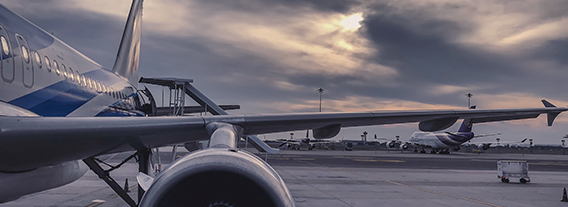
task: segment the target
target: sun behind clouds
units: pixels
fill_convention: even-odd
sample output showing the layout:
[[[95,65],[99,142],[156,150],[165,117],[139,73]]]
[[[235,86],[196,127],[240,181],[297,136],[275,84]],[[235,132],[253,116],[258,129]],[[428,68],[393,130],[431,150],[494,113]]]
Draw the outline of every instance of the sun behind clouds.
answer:
[[[340,24],[347,30],[355,30],[362,26],[360,24],[359,22],[363,20],[362,14],[360,13],[356,13],[344,19]]]

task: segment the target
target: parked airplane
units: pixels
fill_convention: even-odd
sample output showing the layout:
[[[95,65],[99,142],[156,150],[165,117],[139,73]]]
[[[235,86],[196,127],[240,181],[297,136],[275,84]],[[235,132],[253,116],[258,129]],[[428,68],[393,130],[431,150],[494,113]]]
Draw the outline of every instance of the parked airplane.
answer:
[[[475,135],[472,131],[473,119],[464,119],[458,131],[454,133],[450,132],[436,133],[419,131],[413,133],[408,141],[394,140],[387,142],[387,148],[398,148],[404,150],[408,149],[410,147],[414,147],[414,151],[417,152],[419,148],[421,153],[425,153],[425,149],[428,148],[432,149],[431,153],[434,154],[438,152],[441,154],[450,154],[450,149],[456,151],[460,150],[463,145],[471,145],[469,142],[472,138],[498,135],[501,133],[480,135]],[[487,150],[493,142],[484,142],[475,144],[474,145],[485,150]],[[543,100],[545,106],[550,103]],[[516,142],[500,142],[503,143],[518,143]],[[484,121],[478,121],[479,123]]]
[[[309,136],[309,130],[306,130],[306,136],[302,138],[284,139],[280,139],[276,141],[279,141],[283,143],[279,145],[279,148],[292,149],[299,150],[303,146],[307,147],[308,151],[312,150],[312,149],[316,148],[316,144],[320,144],[320,146],[323,145],[331,143],[329,140],[325,139],[310,139]]]
[[[546,112],[550,126],[558,114],[568,109],[555,107],[518,109],[390,111],[351,113],[309,113],[258,115],[229,115],[185,82],[184,89],[199,99],[204,109],[219,116],[155,116],[155,103],[149,90],[139,90],[138,85],[139,58],[142,17],[142,0],[133,0],[115,62],[111,70],[98,64],[52,35],[4,7],[0,6],[0,113],[0,173],[0,201],[4,202],[16,199],[21,196],[64,185],[80,178],[87,170],[87,166],[109,185],[130,206],[138,205],[112,178],[108,172],[116,168],[104,170],[95,157],[102,155],[135,150],[131,158],[136,156],[139,164],[139,206],[211,206],[221,203],[231,206],[295,206],[294,202],[285,184],[276,171],[265,162],[252,154],[237,149],[237,142],[242,137],[260,134],[312,129],[314,138],[328,138],[336,136],[343,127],[418,122],[421,131],[436,131],[445,129],[460,119],[495,121],[534,118]],[[197,151],[177,160],[155,178],[148,176],[150,149],[162,146],[193,141],[210,141],[207,149]],[[155,79],[154,81],[174,82],[178,80]],[[253,143],[262,148],[262,144],[253,139]]]

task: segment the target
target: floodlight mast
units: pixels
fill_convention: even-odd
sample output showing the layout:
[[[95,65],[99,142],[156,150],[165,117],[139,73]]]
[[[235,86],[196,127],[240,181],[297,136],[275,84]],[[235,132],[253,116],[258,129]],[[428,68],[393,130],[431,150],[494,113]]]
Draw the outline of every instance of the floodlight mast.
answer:
[[[321,109],[322,95],[324,91],[324,90],[323,88],[319,88],[320,89],[317,89],[318,94],[319,92],[319,100],[320,98],[319,103],[319,112],[323,111]]]

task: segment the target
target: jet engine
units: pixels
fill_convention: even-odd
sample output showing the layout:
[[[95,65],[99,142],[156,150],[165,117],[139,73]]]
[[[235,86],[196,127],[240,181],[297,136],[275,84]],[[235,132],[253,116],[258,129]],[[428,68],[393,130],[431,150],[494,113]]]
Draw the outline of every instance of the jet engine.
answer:
[[[393,141],[389,141],[388,143],[387,141],[387,146],[390,148],[395,148],[396,147],[396,143]]]
[[[279,206],[286,207],[295,205],[293,200],[284,182],[274,169],[265,162],[254,155],[244,151],[238,151],[228,148],[209,148],[185,156],[179,159],[156,177],[152,184],[143,197],[140,206],[144,207],[149,206]]]
[[[409,144],[401,144],[400,147],[400,149],[405,150],[407,150],[409,146],[407,145]]]
[[[462,148],[459,146],[457,146],[453,148],[454,151],[458,151]]]

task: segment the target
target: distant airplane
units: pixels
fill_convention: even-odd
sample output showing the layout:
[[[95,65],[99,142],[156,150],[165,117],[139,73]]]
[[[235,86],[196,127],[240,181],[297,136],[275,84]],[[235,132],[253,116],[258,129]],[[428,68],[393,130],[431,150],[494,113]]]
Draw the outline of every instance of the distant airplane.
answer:
[[[392,149],[397,148],[404,150],[413,147],[416,153],[420,148],[420,153],[425,153],[426,148],[432,149],[430,153],[450,154],[450,149],[456,151],[460,150],[462,146],[472,145],[481,148],[485,150],[489,149],[490,145],[498,142],[468,143],[472,139],[478,137],[492,136],[499,135],[500,133],[480,135],[474,135],[472,128],[473,123],[471,119],[464,119],[458,131],[456,132],[425,132],[419,131],[413,133],[408,141],[394,140],[387,142],[387,147]],[[501,142],[501,144],[510,143],[518,143],[520,142]],[[526,141],[526,140],[524,140],[519,143]]]
[[[103,67],[39,27],[0,5],[0,140],[0,202],[7,202],[29,194],[61,186],[77,180],[90,169],[112,188],[129,206],[242,206],[295,206],[294,201],[281,177],[269,164],[252,154],[237,148],[238,139],[248,137],[256,148],[277,153],[253,135],[311,129],[315,139],[335,137],[343,127],[350,127],[418,122],[421,131],[437,131],[445,129],[452,125],[459,119],[470,119],[474,121],[496,121],[535,118],[546,112],[550,126],[558,114],[568,109],[551,106],[544,108],[479,110],[444,110],[390,111],[347,113],[302,113],[259,115],[229,115],[220,107],[213,103],[190,84],[191,80],[173,79],[138,79],[140,43],[142,26],[142,0],[133,0],[114,65],[111,69]],[[205,110],[217,116],[157,116],[156,104],[150,91],[138,88],[138,80],[142,82],[179,86]],[[133,200],[111,176],[110,172],[121,165],[104,170],[97,156],[135,150],[124,162],[136,156],[139,165],[138,184],[138,204]],[[149,160],[151,149],[162,146],[187,143],[208,140],[208,148],[191,153],[177,160],[155,177],[149,176]]]
[[[307,148],[309,152],[315,148],[316,148],[316,143],[319,144],[327,144],[332,142],[326,139],[310,139],[309,136],[309,130],[306,130],[306,136],[302,138],[286,139],[282,139],[276,140],[283,143],[279,145],[279,148],[291,149],[300,150],[302,146],[308,147]]]

